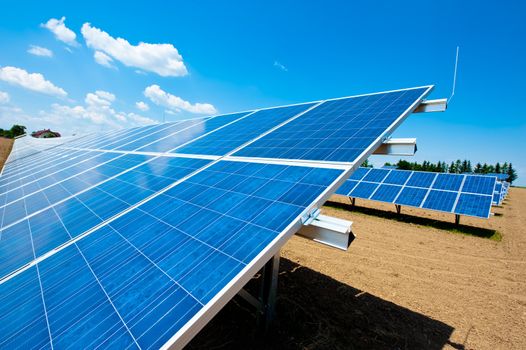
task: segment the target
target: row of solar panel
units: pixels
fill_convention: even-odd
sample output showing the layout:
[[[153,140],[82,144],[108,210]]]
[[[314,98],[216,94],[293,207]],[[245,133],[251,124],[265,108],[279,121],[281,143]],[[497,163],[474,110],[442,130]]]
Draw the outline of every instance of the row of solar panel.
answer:
[[[506,197],[508,193],[509,187],[509,183],[504,181],[503,182],[499,181],[498,181],[495,187],[495,190],[493,196],[493,204],[496,205],[501,205],[503,201]]]
[[[92,135],[51,148],[34,146],[31,154],[16,146],[13,152],[22,154],[7,164],[0,181],[2,226],[0,234],[0,347],[24,346],[91,347],[111,345],[119,346],[158,347],[163,344],[227,286],[281,235],[287,233],[286,227],[300,224],[300,219],[327,189],[333,187],[345,171],[335,169],[225,161],[217,158],[229,154],[247,156],[355,162],[409,110],[429,92],[429,87],[366,96],[292,106],[144,127]],[[158,157],[165,152],[215,156],[194,158]],[[156,154],[131,154],[150,151]]]
[[[351,176],[336,192],[338,194],[358,198],[368,199],[395,204],[422,208],[458,214],[485,218],[489,217],[496,179],[492,177],[424,172],[384,169],[359,168]]]

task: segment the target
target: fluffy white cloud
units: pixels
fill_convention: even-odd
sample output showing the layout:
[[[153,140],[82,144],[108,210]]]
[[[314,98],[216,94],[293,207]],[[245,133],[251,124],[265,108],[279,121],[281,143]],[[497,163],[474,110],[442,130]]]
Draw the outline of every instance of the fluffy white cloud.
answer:
[[[140,102],[136,102],[136,104],[135,104],[138,109],[142,111],[148,111],[149,109],[149,105],[142,101],[138,101]]]
[[[45,24],[41,24],[41,26],[51,31],[55,36],[59,40],[71,46],[77,46],[79,45],[76,39],[76,35],[73,31],[66,27],[64,23],[66,18],[62,17],[61,19],[56,19],[52,18],[48,20]]]
[[[103,53],[115,60],[119,61],[127,66],[142,69],[142,70],[156,73],[161,76],[184,76],[188,73],[182,57],[176,48],[171,44],[152,44],[141,42],[137,45],[133,45],[123,38],[114,38],[107,33],[97,28],[91,26],[90,23],[86,23],[81,27],[81,32],[88,46],[95,50]]]
[[[53,52],[49,49],[42,47],[34,45],[30,45],[29,50],[28,48],[27,52],[33,55],[47,57],[51,57],[53,56]]]
[[[41,111],[39,116],[55,124],[59,121],[58,125],[61,130],[80,132],[93,131],[137,126],[156,123],[156,121],[150,118],[134,113],[128,113],[115,110],[112,105],[116,98],[115,95],[109,92],[100,90],[88,93],[84,99],[85,105],[70,106],[58,104],[53,104],[50,111]]]
[[[86,105],[91,106],[101,106],[99,107],[110,106],[115,100],[115,95],[111,93],[104,91],[99,90],[95,92],[87,94],[85,100]]]
[[[204,103],[198,103],[192,104],[189,102],[184,100],[177,96],[171,94],[164,91],[157,85],[152,85],[147,87],[144,91],[144,95],[157,105],[162,106],[172,111],[183,110],[191,113],[202,114],[213,114],[218,113],[216,109],[212,104]]]
[[[0,104],[5,104],[9,102],[10,101],[10,97],[8,93],[6,92],[0,91]]]
[[[113,59],[104,53],[100,51],[95,51],[94,56],[95,61],[99,64],[101,65],[109,68],[113,68],[113,65],[110,63],[114,60]]]
[[[6,65],[5,67],[0,67],[0,79],[13,85],[17,85],[30,90],[54,96],[64,97],[68,94],[61,88],[56,86],[52,83],[44,78],[43,74],[37,73],[29,73],[23,69]]]

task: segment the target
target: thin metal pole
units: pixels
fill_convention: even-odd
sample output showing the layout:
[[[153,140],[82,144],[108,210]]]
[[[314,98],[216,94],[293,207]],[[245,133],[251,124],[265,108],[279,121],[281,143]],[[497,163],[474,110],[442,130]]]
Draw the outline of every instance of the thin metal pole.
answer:
[[[449,103],[451,99],[452,99],[455,93],[456,84],[457,72],[458,65],[459,51],[459,46],[457,46],[456,53],[455,65],[454,72],[453,80],[452,93],[448,100],[448,104]]]

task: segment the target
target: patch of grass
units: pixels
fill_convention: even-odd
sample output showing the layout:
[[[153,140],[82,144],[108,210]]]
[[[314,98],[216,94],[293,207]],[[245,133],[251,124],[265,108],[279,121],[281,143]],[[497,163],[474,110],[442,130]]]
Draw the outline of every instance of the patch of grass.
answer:
[[[500,242],[502,239],[502,235],[496,230],[483,228],[461,224],[457,225],[453,222],[449,222],[427,218],[410,215],[402,213],[398,214],[394,212],[365,207],[355,206],[348,204],[330,201],[326,201],[325,206],[335,209],[349,211],[366,215],[374,216],[397,221],[407,223],[444,230],[448,232],[474,236]]]

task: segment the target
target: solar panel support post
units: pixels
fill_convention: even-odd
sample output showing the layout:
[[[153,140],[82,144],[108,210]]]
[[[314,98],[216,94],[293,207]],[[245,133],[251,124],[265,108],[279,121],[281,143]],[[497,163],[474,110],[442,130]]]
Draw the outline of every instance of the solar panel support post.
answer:
[[[396,211],[399,216],[401,213],[401,205],[397,204],[395,204]]]
[[[357,199],[353,197],[349,197],[351,201],[351,205],[354,209],[355,205],[355,201]]]
[[[455,214],[455,224],[458,225],[460,224],[460,216],[459,214]]]
[[[275,317],[275,307],[277,292],[278,277],[280,258],[280,253],[278,252],[265,264],[262,270],[262,278],[260,286],[260,308],[257,319],[258,325],[263,334],[267,334]]]

